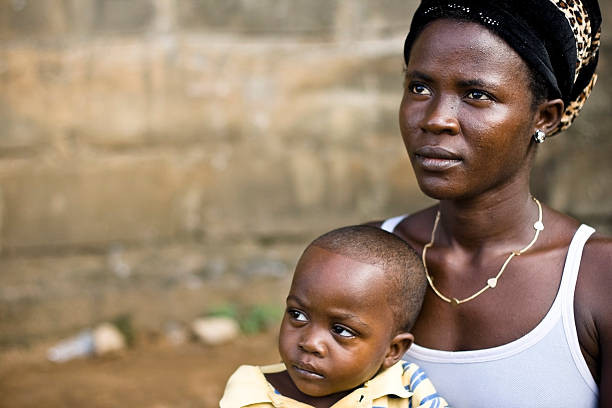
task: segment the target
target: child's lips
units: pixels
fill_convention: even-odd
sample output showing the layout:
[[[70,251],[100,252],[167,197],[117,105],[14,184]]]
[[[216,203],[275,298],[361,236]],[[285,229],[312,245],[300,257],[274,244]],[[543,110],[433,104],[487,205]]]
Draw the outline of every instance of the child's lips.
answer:
[[[316,368],[310,364],[306,363],[299,362],[293,364],[294,371],[299,375],[305,378],[314,379],[323,379],[325,378],[322,374],[318,373]]]

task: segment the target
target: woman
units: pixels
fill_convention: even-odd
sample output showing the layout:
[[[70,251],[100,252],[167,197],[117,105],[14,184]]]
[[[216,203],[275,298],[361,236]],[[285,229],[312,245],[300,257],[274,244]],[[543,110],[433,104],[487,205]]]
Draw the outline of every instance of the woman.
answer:
[[[579,407],[612,406],[612,303],[607,299],[612,290],[612,239],[595,234],[591,228],[540,203],[529,191],[530,170],[538,147],[547,138],[569,127],[587,98],[593,83],[598,54],[600,14],[596,1],[526,0],[504,1],[424,0],[415,14],[403,51],[406,65],[404,93],[400,108],[400,130],[420,187],[426,195],[439,200],[439,204],[414,214],[386,220],[381,227],[397,234],[422,251],[430,285],[424,305],[413,331],[416,341],[405,357],[423,367],[444,397],[455,407]]]

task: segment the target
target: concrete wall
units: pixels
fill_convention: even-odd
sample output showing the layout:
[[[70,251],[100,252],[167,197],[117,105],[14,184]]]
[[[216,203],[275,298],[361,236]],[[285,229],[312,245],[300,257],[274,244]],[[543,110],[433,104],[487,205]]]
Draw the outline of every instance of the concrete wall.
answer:
[[[430,202],[417,188],[397,130],[397,109],[401,95],[402,43],[416,1],[399,0],[1,0],[0,5],[0,333],[0,345],[30,344],[126,312],[139,324],[158,328],[167,319],[188,319],[221,301],[278,302],[284,295],[287,279],[302,246],[317,234],[339,225],[375,219],[416,209]],[[599,83],[581,118],[569,132],[543,144],[533,178],[536,194],[544,201],[608,232],[612,231],[611,154],[612,41],[605,31]],[[603,5],[606,22],[611,22],[612,5]],[[268,284],[255,290],[261,278]]]

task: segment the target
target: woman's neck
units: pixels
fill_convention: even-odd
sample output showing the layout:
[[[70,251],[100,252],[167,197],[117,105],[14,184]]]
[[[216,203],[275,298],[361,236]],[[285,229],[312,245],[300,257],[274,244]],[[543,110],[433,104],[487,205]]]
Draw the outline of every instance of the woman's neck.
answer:
[[[485,194],[473,199],[457,201],[440,201],[440,208],[441,217],[436,242],[445,242],[451,246],[456,246],[469,250],[490,248],[499,245],[505,248],[521,247],[525,241],[530,239],[533,234],[533,223],[537,220],[538,214],[537,206],[528,190],[518,192],[514,191],[504,195],[498,191],[494,194]]]

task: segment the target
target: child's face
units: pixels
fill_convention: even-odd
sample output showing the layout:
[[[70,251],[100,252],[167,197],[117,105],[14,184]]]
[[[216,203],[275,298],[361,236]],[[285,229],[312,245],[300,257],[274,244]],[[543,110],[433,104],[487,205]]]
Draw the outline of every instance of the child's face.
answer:
[[[287,306],[280,330],[279,351],[291,378],[300,391],[311,396],[323,396],[355,388],[374,376],[381,367],[389,350],[395,327],[391,307],[387,304],[384,281],[384,271],[378,266],[362,263],[315,246],[310,246],[298,263],[287,300]]]

